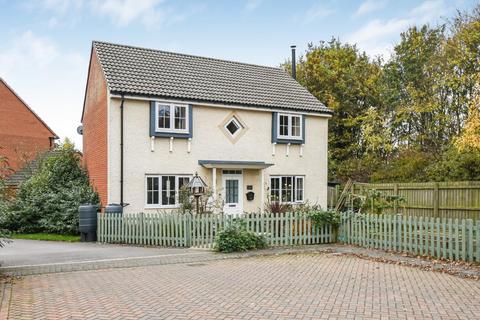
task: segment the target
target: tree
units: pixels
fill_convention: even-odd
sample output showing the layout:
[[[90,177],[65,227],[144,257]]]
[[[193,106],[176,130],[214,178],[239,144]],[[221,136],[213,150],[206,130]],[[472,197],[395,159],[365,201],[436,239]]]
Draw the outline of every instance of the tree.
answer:
[[[7,195],[7,190],[5,186],[5,178],[7,174],[11,171],[6,157],[0,155],[0,247],[3,247],[8,241],[9,234],[8,230],[4,229],[5,227],[5,222],[4,218],[6,214],[10,208],[10,203],[9,199]]]
[[[343,43],[335,39],[315,45],[309,44],[307,51],[299,60],[297,70],[297,80],[335,113],[329,123],[329,179],[345,181],[349,178],[361,181],[413,181],[465,179],[474,179],[479,176],[477,168],[480,140],[480,100],[478,90],[480,67],[480,3],[468,12],[458,12],[454,18],[438,26],[412,26],[400,34],[400,40],[389,59],[385,62],[379,59],[372,59],[352,45]],[[288,60],[283,66],[287,71],[292,69]]]
[[[450,30],[450,34],[445,44],[445,52],[447,63],[445,71],[442,78],[444,83],[445,92],[448,97],[447,101],[448,105],[446,109],[452,118],[453,125],[452,126],[453,130],[452,134],[459,135],[462,129],[475,86],[478,82],[478,74],[480,74],[480,4],[477,4],[472,10],[464,12],[459,12],[448,24]]]
[[[442,73],[443,58],[442,47],[445,38],[443,26],[433,28],[425,25],[420,28],[412,27],[401,34],[401,42],[395,46],[391,59],[384,67],[384,72],[382,78],[385,102],[391,109],[391,120],[394,143],[398,148],[416,148],[421,151],[432,152],[441,150],[449,136],[444,131],[450,124],[445,115],[443,104],[445,98],[438,84],[438,80]]]
[[[68,139],[63,144],[59,145],[55,150],[43,158],[37,171],[26,181],[21,185],[9,219],[11,229],[23,232],[45,232],[69,234],[74,234],[78,232],[78,206],[83,203],[99,203],[98,194],[90,187],[87,173],[81,164],[81,156]]]
[[[480,73],[478,77],[479,80],[468,110],[468,115],[463,131],[460,136],[457,140],[455,144],[459,151],[472,151],[480,152]]]
[[[309,44],[306,54],[300,57],[297,69],[297,80],[328,107],[334,111],[333,117],[329,123],[329,162],[330,178],[341,175],[338,171],[342,169],[341,164],[345,160],[362,158],[365,152],[365,146],[363,141],[366,137],[362,130],[362,117],[368,108],[379,108],[379,95],[377,83],[381,71],[380,60],[370,60],[365,53],[360,53],[356,47],[348,44],[342,44],[339,40],[333,39],[328,42],[321,42],[317,45]],[[284,65],[284,69],[291,70],[291,64],[288,60]]]

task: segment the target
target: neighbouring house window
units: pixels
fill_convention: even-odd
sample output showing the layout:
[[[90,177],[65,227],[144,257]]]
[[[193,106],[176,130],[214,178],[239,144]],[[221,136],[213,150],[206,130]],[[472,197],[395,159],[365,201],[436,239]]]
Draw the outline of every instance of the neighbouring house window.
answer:
[[[189,115],[188,112],[187,105],[170,104],[162,103],[156,103],[156,114],[157,118],[156,125],[156,132],[171,132],[188,133],[188,120]]]
[[[284,114],[279,113],[278,116],[277,123],[278,127],[277,130],[278,134],[278,138],[287,139],[302,139],[302,115]]]
[[[179,193],[181,188],[187,184],[191,178],[190,176],[171,175],[150,175],[146,177],[146,207],[179,207]]]
[[[296,203],[304,201],[304,176],[272,176],[270,180],[270,195],[271,201],[278,201],[284,203]]]

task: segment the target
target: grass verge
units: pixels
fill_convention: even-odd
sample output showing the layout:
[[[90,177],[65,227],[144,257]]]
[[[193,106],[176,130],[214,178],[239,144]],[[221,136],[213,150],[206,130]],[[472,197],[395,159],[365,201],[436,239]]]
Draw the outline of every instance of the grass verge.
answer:
[[[80,236],[76,235],[63,235],[57,234],[41,233],[27,234],[19,233],[15,233],[11,235],[12,240],[13,239],[21,239],[36,240],[53,241],[57,241],[76,242],[80,241]]]

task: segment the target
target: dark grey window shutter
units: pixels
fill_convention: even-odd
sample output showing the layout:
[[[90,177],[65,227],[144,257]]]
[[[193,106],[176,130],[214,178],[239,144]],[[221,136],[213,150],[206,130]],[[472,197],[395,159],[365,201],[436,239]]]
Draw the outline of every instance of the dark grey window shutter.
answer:
[[[272,115],[272,126],[271,130],[272,134],[272,143],[276,143],[277,141],[277,126],[278,112],[273,112]]]
[[[188,105],[189,119],[189,132],[188,137],[191,138],[193,137],[193,107],[190,103],[190,105]]]
[[[150,137],[155,135],[156,120],[155,117],[156,113],[155,106],[155,101],[151,101],[150,104]]]
[[[302,143],[305,144],[305,140],[306,138],[305,133],[306,123],[305,125],[306,121],[306,116],[304,115],[302,115]]]

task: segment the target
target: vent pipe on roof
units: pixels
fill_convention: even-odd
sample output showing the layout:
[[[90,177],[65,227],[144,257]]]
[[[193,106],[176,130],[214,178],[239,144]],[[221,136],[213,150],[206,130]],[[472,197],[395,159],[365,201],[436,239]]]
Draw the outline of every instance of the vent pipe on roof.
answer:
[[[292,76],[295,80],[296,78],[296,59],[295,55],[296,45],[291,45],[291,49],[292,59],[291,63],[292,63]]]

